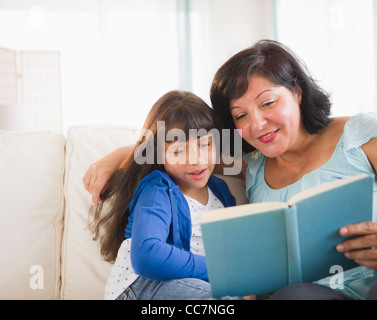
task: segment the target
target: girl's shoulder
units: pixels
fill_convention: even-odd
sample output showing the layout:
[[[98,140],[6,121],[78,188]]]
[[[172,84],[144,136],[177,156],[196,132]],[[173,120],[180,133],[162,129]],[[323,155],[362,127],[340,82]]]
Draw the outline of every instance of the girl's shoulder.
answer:
[[[146,176],[140,181],[139,186],[153,185],[158,184],[170,186],[174,184],[175,186],[175,184],[168,174],[166,172],[158,170],[155,170],[150,173]]]
[[[141,193],[160,193],[164,191],[168,192],[169,189],[174,188],[179,188],[173,181],[167,173],[159,170],[155,170],[143,178],[138,185],[136,189],[134,194],[134,198],[139,197]]]
[[[172,181],[167,173],[157,170],[149,174],[141,180],[136,189],[129,207],[131,213],[133,211],[135,206],[141,201],[142,202],[157,198],[161,200],[164,199],[166,200],[169,196],[169,191],[175,187],[179,190],[178,186]]]

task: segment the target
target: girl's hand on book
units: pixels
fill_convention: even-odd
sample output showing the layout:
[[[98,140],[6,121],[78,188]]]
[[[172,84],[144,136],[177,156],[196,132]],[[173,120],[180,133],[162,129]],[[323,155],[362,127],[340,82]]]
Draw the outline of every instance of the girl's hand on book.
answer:
[[[346,257],[354,260],[361,265],[373,269],[377,269],[377,222],[372,221],[368,221],[346,226],[340,229],[339,233],[343,236],[361,236],[359,237],[345,241],[337,245],[336,249],[340,252],[344,252]]]

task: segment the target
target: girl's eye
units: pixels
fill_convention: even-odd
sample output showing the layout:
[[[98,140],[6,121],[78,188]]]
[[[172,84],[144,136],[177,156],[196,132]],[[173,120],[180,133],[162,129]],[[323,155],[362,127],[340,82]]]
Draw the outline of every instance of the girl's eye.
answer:
[[[210,136],[205,136],[207,137],[203,137],[198,140],[198,146],[201,148],[207,148],[211,146],[212,144],[212,137]]]
[[[184,149],[182,148],[178,149],[177,148],[174,152],[174,155],[178,155],[183,153],[184,151]]]

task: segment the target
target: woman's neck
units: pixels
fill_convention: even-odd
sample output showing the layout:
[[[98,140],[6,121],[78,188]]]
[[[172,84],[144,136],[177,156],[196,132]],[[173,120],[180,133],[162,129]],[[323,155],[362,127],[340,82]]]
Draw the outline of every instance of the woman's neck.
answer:
[[[312,153],[315,153],[317,149],[315,146],[318,142],[320,138],[319,134],[314,135],[310,135],[310,134],[306,132],[302,134],[295,144],[294,146],[290,147],[287,151],[280,155],[275,158],[275,161],[280,164],[283,165],[283,164],[288,165],[291,167],[302,168],[308,163],[308,159],[316,155]]]

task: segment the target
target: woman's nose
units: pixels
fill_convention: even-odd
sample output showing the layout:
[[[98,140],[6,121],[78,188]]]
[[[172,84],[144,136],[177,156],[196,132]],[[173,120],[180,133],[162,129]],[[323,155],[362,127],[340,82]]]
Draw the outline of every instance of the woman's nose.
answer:
[[[265,126],[267,121],[264,114],[261,110],[257,109],[256,109],[249,111],[250,117],[249,116],[250,127],[253,132],[257,132],[262,131]]]

